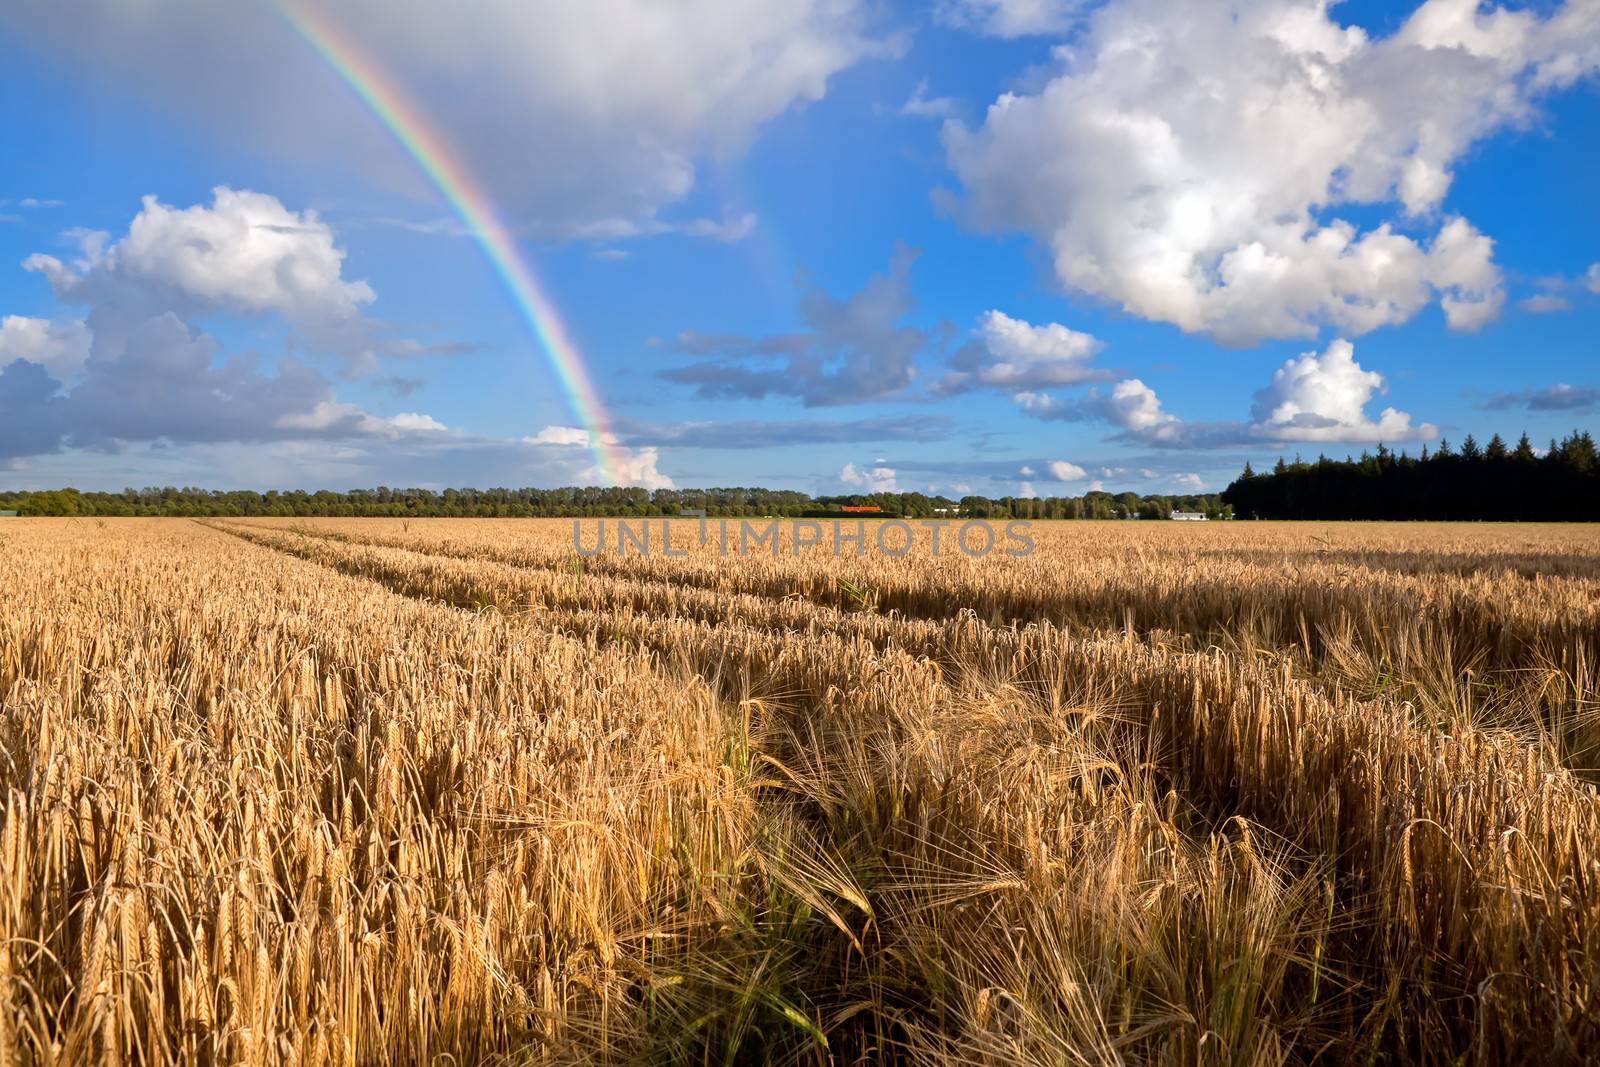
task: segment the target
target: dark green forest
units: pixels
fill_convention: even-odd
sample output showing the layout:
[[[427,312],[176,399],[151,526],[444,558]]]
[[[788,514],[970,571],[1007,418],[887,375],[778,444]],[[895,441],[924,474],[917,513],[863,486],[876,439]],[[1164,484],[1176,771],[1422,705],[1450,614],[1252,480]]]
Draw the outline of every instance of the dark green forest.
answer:
[[[1271,473],[1258,474],[1248,466],[1220,497],[1240,518],[1543,521],[1600,521],[1600,469],[1594,440],[1588,432],[1578,431],[1537,453],[1525,433],[1515,446],[1508,446],[1498,434],[1482,447],[1470,434],[1456,450],[1444,439],[1437,448],[1414,457],[1378,446],[1376,452],[1338,461],[1320,457],[1314,462],[1279,460]]]

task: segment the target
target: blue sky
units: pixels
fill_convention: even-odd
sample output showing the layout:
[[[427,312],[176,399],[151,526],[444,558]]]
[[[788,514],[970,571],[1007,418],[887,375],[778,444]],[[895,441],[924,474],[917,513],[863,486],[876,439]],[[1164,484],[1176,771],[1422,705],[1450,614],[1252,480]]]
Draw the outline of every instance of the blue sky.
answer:
[[[669,10],[643,0],[528,5],[490,0],[450,7],[344,0],[317,8],[408,94],[488,192],[563,316],[605,403],[621,480],[650,487],[753,484],[826,492],[877,488],[995,495],[1220,490],[1248,460],[1529,432],[1536,444],[1596,422],[1599,321],[1600,2],[1518,4],[1250,1],[1169,6],[1150,0],[943,0],[928,6],[845,0],[688,1]],[[594,442],[476,240],[378,119],[272,6],[69,1],[0,12],[7,150],[0,158],[0,486],[342,488],[370,485],[551,485],[599,482]]]

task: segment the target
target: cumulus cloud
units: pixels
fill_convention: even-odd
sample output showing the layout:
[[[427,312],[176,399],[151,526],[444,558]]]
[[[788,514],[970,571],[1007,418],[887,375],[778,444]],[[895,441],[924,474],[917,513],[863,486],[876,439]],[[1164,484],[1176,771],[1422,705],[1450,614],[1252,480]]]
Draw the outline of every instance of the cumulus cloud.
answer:
[[[985,35],[1006,38],[1064,33],[1078,20],[1087,5],[1085,0],[940,0],[935,9],[935,20],[947,26],[971,30]]]
[[[870,23],[868,0],[761,0],[732,4],[716,0],[602,0],[531,4],[518,0],[479,0],[466,15],[457,7],[381,0],[341,0],[318,11],[404,90],[517,228],[562,228],[614,219],[644,230],[694,188],[700,162],[740,151],[766,121],[795,106],[824,97],[830,77],[866,58],[893,52]],[[63,0],[48,4],[3,5],[0,23],[14,37],[55,56],[115,92],[133,92],[267,153],[360,167],[398,192],[433,200],[410,162],[338,77],[272,5],[220,5],[204,0],[163,0],[107,6],[97,0]]]
[[[948,395],[986,386],[1013,391],[1029,391],[1108,378],[1108,372],[1089,365],[1089,360],[1103,345],[1094,337],[1056,323],[1035,325],[991,309],[980,318],[979,341],[961,346],[951,358],[947,373],[932,387],[935,394]]]
[[[1532,411],[1563,411],[1588,412],[1600,407],[1600,388],[1588,386],[1577,386],[1566,383],[1558,383],[1543,388],[1519,392],[1508,392],[1495,395],[1482,405],[1486,410],[1503,410],[1522,409]]]
[[[81,275],[47,255],[30,256],[33,267],[46,275],[64,297],[96,294],[99,286],[142,285],[202,306],[244,312],[281,314],[296,323],[348,319],[375,296],[367,283],[343,278],[344,251],[336,246],[331,229],[312,212],[294,213],[270,195],[220,186],[214,189],[212,204],[178,209],[147,195],[124,237],[101,253],[86,248],[87,271]]]
[[[64,381],[76,375],[88,358],[91,338],[87,327],[80,321],[56,321],[13,315],[0,317],[0,368],[16,360],[25,360],[39,365],[55,380]]]
[[[1330,343],[1323,353],[1308,352],[1288,361],[1274,373],[1272,384],[1256,394],[1252,412],[1256,432],[1273,440],[1361,442],[1400,441],[1437,437],[1437,428],[1428,423],[1413,428],[1409,415],[1386,406],[1374,421],[1364,411],[1373,396],[1386,390],[1382,374],[1365,370],[1355,361],[1353,344],[1341,338]]]
[[[652,446],[630,451],[623,449],[618,451],[613,464],[613,473],[622,485],[652,490],[675,488],[674,481],[658,469],[660,458],[658,450]],[[592,478],[599,474],[598,467],[585,468],[584,474]]]
[[[551,425],[544,428],[534,435],[520,439],[522,444],[549,447],[566,451],[581,449],[593,450],[600,442],[606,444],[608,465],[619,484],[650,489],[674,488],[674,481],[659,470],[660,454],[655,446],[632,448],[622,446],[616,433],[599,434],[577,427]],[[580,468],[578,474],[581,480],[595,482],[602,480],[602,473],[597,463]]]
[[[1600,294],[1600,262],[1596,262],[1589,267],[1584,277],[1584,285],[1592,293]]]
[[[1354,346],[1344,338],[1332,341],[1323,352],[1308,352],[1290,359],[1274,372],[1271,382],[1255,394],[1249,422],[1188,423],[1166,410],[1156,392],[1138,378],[1122,380],[1105,393],[1093,390],[1083,400],[1066,402],[1045,394],[1024,393],[1014,398],[1024,413],[1036,418],[1076,421],[1099,420],[1118,428],[1127,440],[1165,448],[1223,447],[1265,441],[1368,443],[1422,440],[1438,437],[1438,428],[1431,423],[1413,424],[1410,415],[1387,406],[1375,418],[1366,414],[1373,397],[1385,391],[1384,377],[1354,361]]]
[[[1051,475],[1055,480],[1064,482],[1082,480],[1088,478],[1088,473],[1083,467],[1065,460],[1058,460],[1049,462],[1048,469]]]
[[[839,472],[838,479],[845,486],[861,490],[866,493],[890,493],[898,491],[895,469],[885,466],[878,466],[859,470],[853,463],[846,463]]]
[[[409,354],[405,342],[381,342],[361,311],[375,296],[367,282],[344,278],[344,255],[328,225],[313,212],[292,212],[272,195],[218,186],[210,203],[175,209],[148,195],[120,240],[100,231],[68,231],[80,246],[80,256],[66,264],[53,255],[39,253],[26,258],[24,266],[45,276],[61,300],[90,307],[88,319],[97,357],[114,360],[128,333],[156,314],[169,311],[184,317],[215,312],[280,317],[310,344],[338,354],[353,366],[374,370],[378,351]]]
[[[1175,440],[1180,421],[1177,417],[1164,411],[1156,393],[1140,379],[1127,379],[1116,384],[1106,396],[1097,400],[1096,406],[1107,420],[1142,439],[1169,443]]]
[[[1175,6],[1158,0],[1114,0],[1092,13],[1083,38],[1057,49],[1058,70],[1040,90],[1001,95],[975,130],[953,121],[944,127],[948,159],[966,187],[965,215],[983,229],[1027,232],[1049,245],[1062,284],[1112,301],[1132,313],[1233,342],[1312,335],[1325,324],[1352,335],[1406,320],[1437,299],[1451,327],[1470,330],[1495,317],[1505,299],[1491,239],[1460,217],[1436,218],[1458,161],[1473,143],[1496,130],[1528,120],[1539,97],[1594,71],[1600,62],[1600,25],[1589,3],[1568,2],[1546,17],[1524,10],[1479,10],[1476,0],[1426,0],[1394,34],[1379,39],[1337,23],[1324,0],[1252,0]],[[1347,205],[1389,206],[1392,217],[1366,230],[1334,214]]]
[[[682,335],[674,351],[716,357],[659,372],[663,379],[696,387],[697,394],[707,399],[758,398],[770,395],[796,397],[809,407],[858,403],[898,392],[909,386],[916,375],[915,358],[928,340],[924,330],[903,323],[916,305],[909,286],[910,269],[918,254],[903,247],[896,250],[887,273],[874,276],[859,292],[841,300],[814,286],[803,292],[800,308],[808,329],[805,333],[757,338],[689,333]]]

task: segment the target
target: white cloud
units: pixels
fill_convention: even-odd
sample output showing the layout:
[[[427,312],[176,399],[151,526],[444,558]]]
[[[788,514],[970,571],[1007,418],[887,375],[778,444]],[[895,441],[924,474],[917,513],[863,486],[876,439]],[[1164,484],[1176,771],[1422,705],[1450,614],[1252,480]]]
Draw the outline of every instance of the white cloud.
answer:
[[[609,433],[600,436],[578,427],[551,425],[543,428],[535,435],[522,438],[520,444],[551,447],[564,451],[593,448],[599,438],[607,445],[608,463],[619,484],[650,489],[674,488],[674,481],[658,469],[660,458],[658,447],[650,446],[633,449],[622,446],[617,435]],[[578,478],[586,483],[598,482],[604,479],[598,465],[589,465],[580,470]]]
[[[1181,490],[1196,493],[1205,492],[1205,481],[1196,473],[1184,473],[1173,477],[1173,484]]]
[[[1308,352],[1288,361],[1274,373],[1271,385],[1257,393],[1252,410],[1255,433],[1276,440],[1358,442],[1401,441],[1435,437],[1438,429],[1429,423],[1413,428],[1409,415],[1388,406],[1374,421],[1363,412],[1373,395],[1384,391],[1383,375],[1363,369],[1353,358],[1354,347],[1345,339],[1332,341],[1323,353]]]
[[[41,365],[56,381],[65,381],[77,374],[89,356],[91,336],[82,321],[53,322],[45,319],[9,315],[0,320],[0,369],[18,358]]]
[[[830,77],[866,58],[894,51],[874,36],[868,0],[673,0],[583,0],[567,3],[477,0],[467,14],[453,5],[343,0],[311,8],[407,94],[514,227],[553,230],[616,219],[645,231],[694,188],[700,162],[740,152],[765,122],[797,105],[824,97]],[[290,155],[362,169],[394,190],[431,202],[436,198],[382,126],[273,5],[214,4],[208,0],[160,0],[107,6],[98,0],[0,6],[0,25],[25,46],[44,50],[119,93],[132,91],[275,157]]]
[[[208,305],[252,312],[277,312],[296,322],[349,318],[375,297],[367,283],[343,279],[344,252],[335,245],[332,230],[312,212],[293,213],[270,195],[218,186],[213,192],[213,204],[176,209],[147,195],[126,236],[107,251],[103,271],[170,287]]]
[[[1065,405],[1049,394],[1025,390],[1013,394],[1013,400],[1022,410],[1035,417],[1044,419],[1053,418]]]
[[[990,36],[1009,38],[1034,35],[1051,35],[1063,33],[1079,18],[1086,4],[1083,0],[940,0],[935,9],[936,20],[950,27],[967,29]]]
[[[432,417],[421,413],[401,413],[381,420],[382,422],[398,431],[407,432],[446,432],[449,428]]]
[[[1252,0],[1175,6],[1162,0],[1113,0],[1093,13],[1083,39],[1057,49],[1059,71],[1038,91],[1001,95],[975,131],[953,121],[945,127],[947,155],[968,190],[967,215],[982,228],[1028,232],[1049,245],[1062,284],[1113,301],[1132,313],[1236,342],[1314,334],[1325,323],[1352,334],[1407,320],[1436,298],[1453,327],[1471,329],[1496,315],[1504,298],[1491,240],[1460,218],[1433,219],[1451,183],[1452,169],[1471,145],[1496,129],[1528,120],[1538,94],[1563,87],[1600,64],[1600,22],[1588,0],[1569,2],[1545,19],[1527,11],[1478,11],[1476,0],[1427,0],[1393,36],[1379,39],[1335,23],[1325,0]],[[1398,205],[1393,218],[1365,231],[1331,214],[1344,205]],[[1396,227],[1436,228],[1431,239],[1408,236]]]
[[[1039,496],[1033,484],[1028,481],[1022,481],[1019,486],[1018,497],[1025,499],[1034,499]]]
[[[857,487],[868,493],[898,492],[895,469],[884,466],[878,466],[863,470],[856,468],[853,463],[846,463],[838,475],[838,480],[846,486]]]
[[[1033,418],[1067,420],[1098,419],[1119,428],[1127,439],[1161,447],[1178,448],[1222,447],[1262,441],[1290,441],[1364,443],[1413,441],[1438,437],[1438,428],[1429,422],[1413,426],[1410,415],[1387,406],[1374,419],[1365,413],[1374,396],[1385,391],[1384,377],[1357,364],[1351,342],[1337,338],[1322,352],[1309,352],[1288,360],[1275,371],[1270,384],[1256,393],[1249,422],[1188,423],[1165,410],[1156,392],[1138,378],[1121,380],[1105,395],[1094,389],[1080,402],[1064,402],[1045,394],[1019,394],[1014,398],[1022,410]]]
[[[977,332],[981,343],[963,345],[950,359],[948,372],[933,387],[936,394],[947,395],[985,386],[1023,392],[1107,378],[1107,372],[1089,365],[1089,360],[1103,345],[1091,335],[1054,323],[1035,325],[993,309],[981,316]]]
[[[332,229],[312,211],[292,212],[272,195],[218,186],[210,203],[175,209],[148,195],[124,236],[114,241],[103,231],[69,230],[81,253],[71,264],[45,254],[30,255],[23,265],[46,276],[60,299],[89,306],[96,358],[116,359],[127,334],[155,315],[169,311],[184,315],[216,311],[281,317],[315,346],[334,352],[362,370],[374,369],[378,343],[360,311],[375,298],[368,283],[343,277],[345,253],[336,243]]]
[[[317,402],[308,410],[292,410],[274,419],[272,425],[279,430],[328,432],[335,436],[393,438],[449,432],[449,428],[429,415],[418,413],[402,413],[388,417],[371,414],[355,405],[325,399]]]
[[[586,430],[575,427],[551,425],[544,428],[536,435],[526,439],[529,443],[562,446],[588,446],[591,436]]]
[[[1101,345],[1093,336],[1053,323],[1035,326],[993,309],[983,315],[980,329],[988,350],[995,362],[979,371],[979,379],[986,383],[1002,386],[1066,384],[1083,380],[1084,370],[1083,364]]]
[[[1571,304],[1566,298],[1554,293],[1545,292],[1530,296],[1519,302],[1519,307],[1526,311],[1536,314],[1543,314],[1556,313],[1570,310]]]
[[[636,450],[614,447],[611,451],[613,473],[618,483],[624,486],[645,488],[650,490],[674,488],[674,483],[672,479],[658,470],[659,454],[655,447],[644,447]],[[597,467],[589,467],[583,473],[592,481],[601,476]]]
[[[344,251],[335,245],[332,230],[312,212],[294,213],[270,195],[218,186],[211,203],[177,210],[147,195],[126,236],[102,251],[105,234],[79,231],[85,247],[79,270],[70,269],[51,256],[30,257],[31,267],[44,273],[67,299],[110,280],[152,286],[207,307],[246,312],[281,314],[296,322],[315,322],[347,319],[375,297],[367,283],[343,279]]]
[[[26,197],[18,202],[21,207],[32,209],[51,208],[64,206],[64,201],[57,199],[49,199]]]
[[[1025,465],[1019,469],[1019,474],[1024,478],[1030,478],[1036,476],[1036,472],[1031,466]]]
[[[956,101],[948,97],[930,97],[928,80],[925,78],[920,81],[911,95],[902,106],[901,114],[909,116],[936,119],[948,118],[957,111]]]
[[[1052,477],[1058,481],[1073,481],[1082,480],[1088,477],[1087,471],[1079,465],[1063,460],[1056,460],[1049,463],[1048,468]]]
[[[1584,283],[1590,292],[1600,294],[1600,262],[1596,262],[1589,267],[1584,277]]]
[[[1107,420],[1138,437],[1154,441],[1169,441],[1175,438],[1181,424],[1177,417],[1163,410],[1157,394],[1140,379],[1128,379],[1117,383],[1106,398],[1095,398],[1100,410]]]

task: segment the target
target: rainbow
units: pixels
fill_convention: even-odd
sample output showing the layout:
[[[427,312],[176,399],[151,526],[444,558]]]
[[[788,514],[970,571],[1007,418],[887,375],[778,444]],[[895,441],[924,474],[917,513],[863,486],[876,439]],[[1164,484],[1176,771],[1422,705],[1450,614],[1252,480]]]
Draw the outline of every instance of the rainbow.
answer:
[[[491,199],[444,138],[395,81],[328,18],[286,0],[278,5],[288,22],[367,105],[442,194],[483,249],[549,359],[551,365],[588,440],[600,477],[609,484],[622,485],[627,456],[617,443],[609,417],[589,376],[580,351],[572,340],[558,310],[528,260],[520,253],[508,229],[496,215]]]

